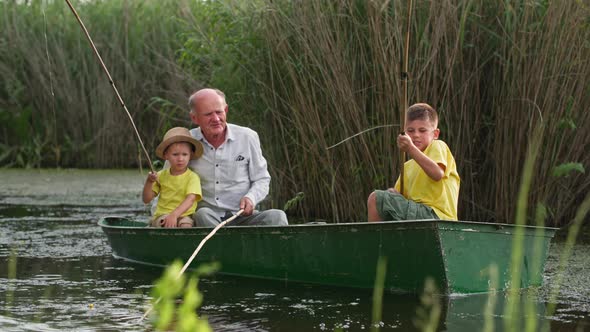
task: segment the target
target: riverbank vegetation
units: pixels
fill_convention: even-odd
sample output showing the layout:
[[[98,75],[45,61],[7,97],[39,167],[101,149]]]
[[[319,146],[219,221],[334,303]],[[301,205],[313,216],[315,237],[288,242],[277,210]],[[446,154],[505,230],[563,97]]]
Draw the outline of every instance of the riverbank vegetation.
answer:
[[[291,205],[290,212],[308,218],[323,218],[339,222],[366,219],[365,199],[373,189],[391,187],[397,175],[398,153],[394,145],[401,108],[401,63],[407,18],[407,2],[403,1],[211,1],[198,2],[113,0],[81,2],[76,4],[149,148],[153,150],[165,130],[174,125],[190,126],[185,106],[188,93],[203,86],[214,86],[226,91],[230,108],[229,120],[258,130],[273,176],[271,204],[280,207],[292,197],[304,197]],[[547,224],[558,225],[573,219],[576,208],[590,188],[590,156],[585,152],[590,140],[584,129],[590,126],[590,88],[585,77],[590,77],[590,8],[583,2],[510,1],[494,2],[473,0],[441,1],[417,1],[411,17],[409,103],[424,101],[436,106],[441,116],[441,138],[448,143],[455,156],[462,179],[459,216],[466,220],[513,222],[524,163],[535,128],[543,126],[529,194],[528,223],[533,223],[534,210],[540,201],[547,210]],[[0,0],[3,13],[0,17],[0,74],[3,78],[0,88],[0,164],[21,167],[136,167],[144,162],[127,121],[66,3],[34,1],[26,4]],[[394,125],[370,131],[328,150],[334,144],[370,127]]]
[[[130,125],[78,24],[64,1],[32,1],[26,2],[0,1],[0,31],[0,74],[3,78],[0,90],[1,164],[18,167],[76,167],[87,168],[130,167],[137,166],[140,154]],[[184,24],[177,18],[178,12],[172,9],[174,1],[84,1],[76,4],[127,106],[131,112],[147,144],[153,148],[162,135],[161,128],[175,124],[188,125],[189,121],[182,116],[178,121],[172,111],[160,115],[160,109],[149,106],[155,96],[180,105],[184,103],[186,91],[197,84],[176,62],[176,53],[182,46],[178,37]]]

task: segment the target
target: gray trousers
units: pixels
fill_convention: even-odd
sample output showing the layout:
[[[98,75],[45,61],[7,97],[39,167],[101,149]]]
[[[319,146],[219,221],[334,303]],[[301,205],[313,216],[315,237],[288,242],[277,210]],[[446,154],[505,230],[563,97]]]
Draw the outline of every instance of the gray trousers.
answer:
[[[284,226],[288,225],[286,214],[282,210],[274,209],[259,211],[255,210],[250,216],[239,216],[229,223],[228,226],[244,226],[261,225]],[[211,208],[203,207],[197,210],[192,216],[196,227],[214,227],[227,218],[220,218]]]

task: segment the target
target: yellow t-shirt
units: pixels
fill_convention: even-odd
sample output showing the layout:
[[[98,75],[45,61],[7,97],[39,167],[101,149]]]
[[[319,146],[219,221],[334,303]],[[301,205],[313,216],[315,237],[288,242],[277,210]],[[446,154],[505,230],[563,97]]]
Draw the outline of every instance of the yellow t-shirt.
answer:
[[[192,194],[196,194],[196,199],[192,206],[187,211],[181,215],[182,217],[191,215],[195,212],[198,200],[199,202],[202,197],[201,185],[199,176],[188,168],[183,174],[174,176],[175,175],[170,174],[170,169],[166,169],[158,172],[159,185],[156,181],[153,185],[152,190],[159,195],[158,201],[154,218],[171,212],[175,209],[185,200],[187,195]]]
[[[405,163],[404,172],[404,192],[403,194],[406,198],[425,205],[430,206],[441,219],[450,220],[458,220],[457,209],[460,182],[460,178],[457,172],[455,160],[448,146],[442,140],[433,140],[423,153],[438,164],[444,165],[445,169],[443,177],[440,181],[435,181],[428,176],[416,161],[410,160]],[[396,190],[400,191],[400,181],[398,176],[395,186]]]

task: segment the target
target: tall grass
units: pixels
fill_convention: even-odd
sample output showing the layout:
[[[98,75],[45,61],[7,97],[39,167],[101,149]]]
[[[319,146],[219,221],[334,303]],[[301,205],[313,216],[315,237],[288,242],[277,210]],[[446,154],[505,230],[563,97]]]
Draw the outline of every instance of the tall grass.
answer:
[[[246,2],[231,0],[197,2],[116,0],[80,2],[77,6],[115,78],[149,148],[155,146],[163,131],[173,125],[190,125],[184,104],[189,92],[207,84],[226,91],[230,108],[229,120],[258,130],[272,173],[272,202],[276,207],[302,192],[295,211],[306,218],[323,218],[338,222],[365,219],[365,199],[373,189],[391,186],[397,176],[398,155],[394,140],[400,129],[390,126],[370,131],[332,149],[326,148],[369,127],[398,124],[401,95],[400,64],[402,60],[407,9],[405,1],[277,1],[261,0]],[[590,139],[583,129],[590,125],[590,89],[585,78],[590,76],[590,9],[582,2],[450,0],[440,1],[417,0],[411,25],[409,103],[423,101],[434,105],[440,113],[441,139],[448,143],[455,156],[462,180],[459,207],[460,219],[507,222],[514,221],[520,176],[534,126],[542,122],[545,128],[531,180],[530,202],[545,202],[549,224],[557,225],[573,218],[575,208],[590,189],[590,178],[580,171],[565,177],[552,177],[556,165],[578,162],[581,171],[590,169],[590,156],[585,151]],[[19,4],[1,0],[0,37],[0,50],[0,108],[1,164],[76,167],[134,166],[141,162],[132,133],[76,23],[64,4],[58,1]],[[527,223],[532,223],[535,204],[528,204]]]
[[[0,127],[2,163],[18,166],[40,166],[115,167],[136,165],[139,161],[136,151],[137,144],[124,113],[118,104],[107,80],[72,14],[63,1],[34,1],[26,3],[0,0],[0,45],[0,74],[3,78],[0,88],[0,118],[4,121]],[[173,113],[162,116],[154,112],[159,110],[159,104],[150,103],[153,97],[157,96],[183,104],[189,92],[197,86],[196,81],[183,74],[175,59],[175,53],[181,46],[177,39],[184,25],[177,19],[180,9],[176,1],[86,1],[74,2],[127,105],[149,145],[153,146],[171,121],[178,125]],[[190,122],[185,117],[178,117],[184,119],[184,126]]]
[[[590,158],[585,151],[590,139],[581,128],[590,125],[590,117],[586,111],[590,98],[590,90],[584,78],[590,74],[590,48],[589,9],[580,2],[557,3],[537,1],[418,1],[412,26],[410,70],[410,103],[424,101],[436,106],[441,116],[441,138],[449,144],[457,160],[462,180],[460,215],[463,219],[509,222],[514,219],[520,175],[535,123],[543,122],[545,130],[537,161],[534,165],[530,201],[545,201],[553,224],[572,218],[574,209],[590,186],[590,179],[581,172],[565,178],[552,178],[552,169],[565,162],[577,162],[589,169]],[[401,88],[400,71],[405,15],[405,1],[347,1],[333,2],[316,0],[303,2],[275,1],[258,4],[258,27],[268,49],[267,64],[249,72],[258,90],[256,107],[262,110],[273,126],[258,126],[276,164],[274,188],[282,201],[299,192],[305,192],[304,214],[309,217],[328,217],[336,221],[362,219],[365,215],[364,201],[372,189],[391,186],[397,176],[396,129],[375,130],[327,151],[328,146],[369,127],[395,123],[399,117]]]

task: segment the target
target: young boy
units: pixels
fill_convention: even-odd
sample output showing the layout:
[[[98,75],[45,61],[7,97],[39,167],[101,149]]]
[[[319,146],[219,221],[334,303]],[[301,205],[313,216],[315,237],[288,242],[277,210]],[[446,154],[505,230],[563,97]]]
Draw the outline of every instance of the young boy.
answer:
[[[189,161],[200,157],[203,152],[202,144],[192,137],[188,129],[181,127],[176,127],[169,130],[165,135],[163,140],[156,149],[156,154],[159,158],[167,160],[171,167],[156,173],[149,172],[143,191],[143,203],[148,204],[159,193],[159,198],[154,216],[151,222],[151,226],[158,227],[193,227],[193,221],[191,216],[196,210],[197,202],[201,200],[202,196],[200,180],[199,176],[188,168]]]
[[[411,159],[404,164],[404,192],[400,195],[400,178],[396,182],[395,187],[387,190],[377,190],[370,194],[367,204],[368,210],[368,221],[434,219],[458,220],[457,209],[460,180],[453,155],[448,147],[443,141],[439,140],[438,117],[437,113],[430,105],[423,103],[418,103],[411,106],[406,113],[406,120],[405,133],[398,136],[397,144],[400,149],[408,154]]]

